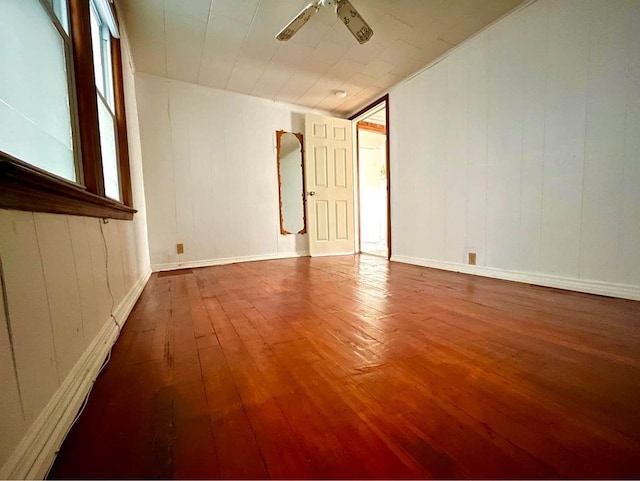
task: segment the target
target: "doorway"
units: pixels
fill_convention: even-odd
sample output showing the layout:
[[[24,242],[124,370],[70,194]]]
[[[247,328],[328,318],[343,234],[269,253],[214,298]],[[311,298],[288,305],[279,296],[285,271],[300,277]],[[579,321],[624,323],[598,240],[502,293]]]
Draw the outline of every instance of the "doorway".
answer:
[[[366,108],[356,119],[357,176],[359,215],[359,249],[361,253],[390,258],[389,185],[388,115],[386,97],[381,99],[376,104]]]

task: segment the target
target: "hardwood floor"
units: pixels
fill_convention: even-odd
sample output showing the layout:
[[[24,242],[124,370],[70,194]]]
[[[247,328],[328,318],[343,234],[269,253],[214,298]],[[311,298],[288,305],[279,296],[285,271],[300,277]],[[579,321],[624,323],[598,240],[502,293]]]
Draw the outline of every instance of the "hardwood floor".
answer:
[[[393,263],[370,256],[274,260],[154,274],[133,311],[80,419],[67,437],[49,477],[56,478],[547,478],[640,477],[640,303],[570,292]]]

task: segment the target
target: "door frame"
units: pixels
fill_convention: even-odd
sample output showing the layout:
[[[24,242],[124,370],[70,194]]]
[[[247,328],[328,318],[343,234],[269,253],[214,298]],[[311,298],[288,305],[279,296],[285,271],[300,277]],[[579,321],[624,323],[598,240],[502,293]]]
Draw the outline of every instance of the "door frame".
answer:
[[[386,130],[386,160],[387,194],[387,235],[388,253],[387,260],[391,260],[392,250],[391,211],[391,189],[390,166],[390,156],[389,95],[388,93],[361,109],[357,112],[348,118],[352,122],[355,139],[355,165],[356,181],[358,196],[357,208],[358,220],[358,252],[361,252],[360,223],[360,204],[359,199],[360,189],[359,166],[359,151],[357,122],[366,116],[370,111],[384,103],[386,108],[385,114]]]

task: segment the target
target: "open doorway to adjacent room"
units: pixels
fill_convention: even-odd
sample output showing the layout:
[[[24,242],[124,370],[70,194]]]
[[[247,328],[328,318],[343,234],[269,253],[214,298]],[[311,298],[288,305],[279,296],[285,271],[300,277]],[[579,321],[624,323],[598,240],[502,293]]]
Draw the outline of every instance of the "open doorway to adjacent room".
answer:
[[[368,109],[356,123],[357,143],[357,156],[359,208],[359,228],[360,252],[380,256],[386,258],[390,258],[389,191],[389,154],[387,132],[387,102],[384,97],[380,102]]]

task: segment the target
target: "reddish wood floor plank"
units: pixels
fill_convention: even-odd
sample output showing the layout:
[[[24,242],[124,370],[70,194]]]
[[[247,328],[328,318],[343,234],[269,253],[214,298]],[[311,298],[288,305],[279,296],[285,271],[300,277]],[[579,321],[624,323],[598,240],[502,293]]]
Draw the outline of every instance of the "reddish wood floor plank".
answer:
[[[56,478],[538,478],[640,477],[640,318],[640,303],[397,264],[364,255],[327,258],[300,258],[220,266],[153,275],[130,316],[80,418],[65,441],[49,477]]]

